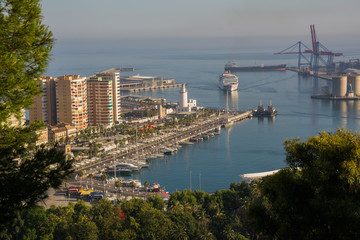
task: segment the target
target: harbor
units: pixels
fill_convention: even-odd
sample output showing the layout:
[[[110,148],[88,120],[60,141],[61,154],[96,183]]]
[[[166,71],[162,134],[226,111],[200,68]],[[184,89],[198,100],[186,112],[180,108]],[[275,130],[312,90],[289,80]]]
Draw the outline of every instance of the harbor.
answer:
[[[221,127],[224,127],[227,121],[237,122],[252,117],[253,111],[247,111],[243,112],[231,112],[227,114],[220,111],[218,115],[214,115],[207,119],[200,119],[196,121],[196,123],[178,128],[167,130],[158,136],[147,138],[149,139],[144,139],[139,142],[117,150],[107,154],[107,156],[100,158],[95,158],[89,161],[85,161],[75,166],[76,171],[86,170],[89,173],[97,173],[99,167],[113,165],[115,161],[124,162],[132,159],[135,161],[141,159],[148,159],[154,156],[154,154],[168,154],[174,151],[173,146],[190,145],[190,141],[195,138],[200,139],[206,138],[210,135],[216,134],[221,131]]]
[[[265,109],[271,99],[279,114],[275,117],[257,117],[250,121],[243,121],[221,129],[221,134],[202,141],[194,142],[186,141],[191,145],[182,145],[181,149],[171,154],[162,154],[164,158],[149,159],[150,166],[132,174],[124,179],[134,178],[153,183],[158,182],[170,192],[189,188],[189,182],[190,170],[192,177],[192,189],[200,189],[199,176],[201,172],[201,189],[210,192],[228,188],[231,182],[240,181],[239,174],[263,172],[286,167],[283,145],[284,139],[294,137],[305,139],[322,131],[332,130],[342,126],[352,130],[358,129],[359,121],[359,101],[327,101],[310,99],[314,95],[322,94],[322,86],[332,86],[329,77],[319,78],[307,77],[291,70],[289,66],[297,66],[297,55],[292,57],[288,55],[273,56],[274,46],[270,46],[261,52],[257,51],[244,52],[239,49],[232,49],[228,48],[184,51],[173,50],[169,56],[169,51],[159,50],[151,59],[151,64],[144,60],[144,55],[135,55],[127,52],[119,59],[114,56],[105,56],[100,52],[96,52],[96,57],[104,60],[103,64],[107,69],[115,64],[122,66],[134,65],[140,74],[146,76],[161,76],[165,79],[172,78],[179,82],[187,84],[187,89],[192,98],[196,98],[198,105],[211,108],[224,109],[228,98],[230,110],[245,110],[256,107],[262,99]],[[225,92],[219,90],[219,74],[224,72],[224,65],[231,59],[236,59],[238,66],[274,66],[286,63],[288,71],[254,72],[238,72],[238,90],[233,92],[227,97]],[[172,87],[161,90],[139,91],[135,94],[153,99],[166,99],[169,103],[178,101],[179,88]],[[112,156],[107,159],[99,156],[99,159],[89,159],[76,169],[83,169],[87,166],[94,169],[96,161],[111,166]],[[77,68],[78,73],[85,76],[93,74],[95,65],[75,57],[74,62],[84,62],[87,67]],[[74,71],[64,65],[60,68],[50,67],[50,73],[55,76],[64,74],[64,69],[69,72]],[[123,147],[132,148],[133,155],[130,159],[135,160],[136,147],[131,142]],[[344,54],[349,57],[356,49],[344,50]],[[140,155],[142,146],[141,139],[138,146]],[[116,154],[121,158],[125,151]],[[133,103],[129,100],[128,106]],[[156,135],[151,137],[156,140]],[[116,151],[122,151],[120,147]],[[154,153],[149,153],[149,157]]]

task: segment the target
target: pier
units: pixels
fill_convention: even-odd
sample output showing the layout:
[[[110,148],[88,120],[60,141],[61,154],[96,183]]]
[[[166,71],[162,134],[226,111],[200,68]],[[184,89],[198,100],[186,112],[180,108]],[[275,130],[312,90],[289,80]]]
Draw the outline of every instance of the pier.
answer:
[[[340,75],[334,74],[320,73],[316,74],[310,71],[305,72],[300,70],[299,68],[295,67],[288,67],[285,69],[291,71],[296,72],[301,75],[308,76],[317,77],[326,80],[332,81],[332,78]]]
[[[158,153],[162,147],[170,147],[177,144],[190,141],[191,138],[214,131],[224,126],[228,119],[234,122],[246,119],[252,116],[252,111],[248,111],[244,112],[231,112],[227,114],[223,113],[215,114],[209,118],[201,119],[189,126],[186,126],[165,131],[157,136],[142,140],[143,141],[118,150],[112,154],[101,158],[93,162],[80,166],[75,169],[77,171],[86,169],[89,172],[99,170],[98,167],[106,165],[115,159],[118,161],[125,161],[137,157],[141,158],[152,153]]]
[[[135,92],[153,90],[159,90],[173,88],[181,87],[183,85],[181,84],[176,83],[174,84],[166,84],[159,86],[142,86],[142,83],[122,83],[124,84],[120,84],[120,91],[129,92]]]
[[[276,173],[282,169],[278,169],[276,170],[268,171],[264,172],[252,173],[250,173],[239,175],[241,178],[248,180],[257,180],[262,178],[266,176],[272,175]]]

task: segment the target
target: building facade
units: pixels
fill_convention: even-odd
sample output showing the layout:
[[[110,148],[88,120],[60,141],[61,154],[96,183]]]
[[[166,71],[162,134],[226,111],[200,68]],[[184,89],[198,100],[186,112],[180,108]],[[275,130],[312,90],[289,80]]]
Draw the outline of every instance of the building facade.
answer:
[[[29,122],[32,123],[36,120],[42,120],[46,124],[55,125],[57,120],[56,113],[56,97],[55,80],[51,77],[43,77],[37,81],[40,86],[42,92],[42,96],[35,96],[33,101],[33,105],[29,109]]]
[[[112,102],[113,108],[112,106],[113,114],[113,123],[117,123],[121,121],[121,115],[120,117],[121,112],[120,91],[120,68],[112,68],[105,71],[99,73],[95,73],[94,77],[98,77],[97,78],[101,77],[102,81],[112,81]]]
[[[114,97],[113,81],[110,77],[95,76],[91,76],[87,81],[88,108],[88,120],[89,126],[96,126],[101,125],[107,127],[114,125],[114,114],[115,114],[113,101]]]
[[[78,75],[64,75],[66,76],[61,76],[56,79],[56,95],[57,117],[57,122],[62,122],[70,124],[78,130],[85,129],[88,125],[88,121],[87,98],[87,82],[85,77],[81,77]]]

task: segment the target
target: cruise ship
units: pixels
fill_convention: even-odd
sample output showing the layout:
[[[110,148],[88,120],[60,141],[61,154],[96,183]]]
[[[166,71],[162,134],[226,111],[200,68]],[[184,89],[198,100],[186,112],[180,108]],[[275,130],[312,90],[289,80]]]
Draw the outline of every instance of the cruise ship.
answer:
[[[225,73],[221,74],[219,77],[219,85],[220,89],[228,91],[236,91],[238,88],[238,77],[235,75],[228,72],[230,71],[225,70]]]

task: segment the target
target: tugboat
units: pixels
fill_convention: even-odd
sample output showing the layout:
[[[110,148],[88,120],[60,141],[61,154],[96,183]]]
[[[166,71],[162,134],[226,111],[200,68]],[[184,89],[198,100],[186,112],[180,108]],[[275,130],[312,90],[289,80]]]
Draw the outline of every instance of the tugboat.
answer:
[[[267,109],[264,108],[261,101],[260,100],[260,104],[259,104],[257,109],[253,111],[253,116],[258,117],[273,117],[277,115],[277,112],[270,100],[270,104],[269,104]]]

